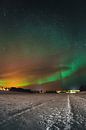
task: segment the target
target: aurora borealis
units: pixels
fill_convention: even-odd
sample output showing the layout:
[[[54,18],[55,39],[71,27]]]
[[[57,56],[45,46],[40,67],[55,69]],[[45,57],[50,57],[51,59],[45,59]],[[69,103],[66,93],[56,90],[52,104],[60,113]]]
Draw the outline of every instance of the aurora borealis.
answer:
[[[81,2],[69,1],[51,1],[47,0],[47,2],[43,1],[39,2],[27,2],[26,0],[22,1],[18,0],[13,1],[9,0],[0,1],[0,86],[7,87],[14,87],[12,86],[18,87],[31,88],[31,86],[35,86],[39,88],[48,84],[56,83],[57,87],[70,88],[76,88],[81,85],[86,83],[86,11],[85,4]],[[54,85],[50,88],[54,89]]]

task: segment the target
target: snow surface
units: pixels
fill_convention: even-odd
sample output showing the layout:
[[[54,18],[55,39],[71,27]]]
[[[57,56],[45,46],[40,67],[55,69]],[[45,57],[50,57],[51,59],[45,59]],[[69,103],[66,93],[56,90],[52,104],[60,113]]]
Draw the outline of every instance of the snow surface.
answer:
[[[0,130],[86,130],[86,95],[84,94],[36,94],[18,93],[11,93],[6,94],[0,94]]]

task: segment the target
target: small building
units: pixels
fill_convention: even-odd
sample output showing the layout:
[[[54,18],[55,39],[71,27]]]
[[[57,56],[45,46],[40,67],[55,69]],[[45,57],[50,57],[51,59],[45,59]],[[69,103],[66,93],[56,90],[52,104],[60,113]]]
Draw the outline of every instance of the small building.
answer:
[[[65,90],[61,91],[55,91],[58,93],[79,93],[81,91],[79,90]]]
[[[66,90],[66,93],[79,93],[81,91],[79,90]]]

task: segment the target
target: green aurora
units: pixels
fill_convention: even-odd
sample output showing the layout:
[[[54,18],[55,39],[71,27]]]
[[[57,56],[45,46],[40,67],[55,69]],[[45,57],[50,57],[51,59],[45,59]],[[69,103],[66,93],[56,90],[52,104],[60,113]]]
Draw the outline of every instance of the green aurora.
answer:
[[[0,61],[0,87],[18,87],[31,88],[31,86],[38,86],[38,88],[49,83],[56,82],[58,87],[58,82],[60,82],[60,87],[65,87],[69,88],[76,85],[76,88],[83,84],[86,84],[86,28],[86,9],[84,5],[82,7],[80,2],[72,4],[71,2],[62,2],[58,1],[56,5],[54,2],[39,3],[35,3],[35,8],[30,2],[28,6],[27,1],[16,2],[12,2],[8,0],[8,3],[2,2],[0,5]],[[54,87],[52,85],[52,90]]]

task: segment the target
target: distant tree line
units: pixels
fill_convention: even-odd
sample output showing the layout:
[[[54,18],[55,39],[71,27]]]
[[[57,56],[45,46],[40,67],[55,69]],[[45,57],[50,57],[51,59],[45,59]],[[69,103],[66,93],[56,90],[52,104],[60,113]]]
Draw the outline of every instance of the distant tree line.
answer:
[[[58,93],[55,91],[46,91],[46,93]]]
[[[86,85],[81,85],[79,89],[81,90],[79,91],[86,91]]]
[[[10,91],[17,92],[23,92],[34,93],[38,93],[38,91],[34,91],[30,89],[26,89],[20,88],[12,87],[8,90]]]
[[[12,87],[8,90],[10,91],[17,92],[21,92],[34,93],[56,93],[56,91],[50,90],[48,92],[48,90],[44,92],[41,90],[34,90],[21,88]]]

